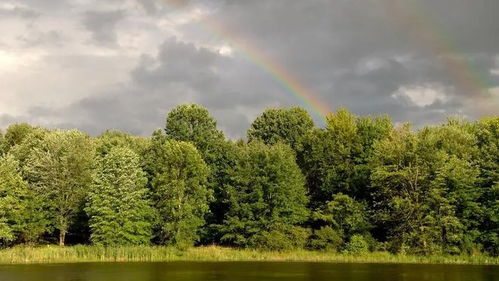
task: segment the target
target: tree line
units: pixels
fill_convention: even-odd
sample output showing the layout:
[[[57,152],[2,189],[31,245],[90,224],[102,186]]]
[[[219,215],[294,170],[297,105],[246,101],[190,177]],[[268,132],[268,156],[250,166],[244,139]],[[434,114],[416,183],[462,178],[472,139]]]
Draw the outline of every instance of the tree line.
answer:
[[[309,249],[354,253],[373,251],[418,254],[499,254],[499,117],[491,117],[472,122],[451,118],[444,124],[413,130],[409,124],[395,126],[387,116],[356,116],[344,109],[330,114],[324,127],[317,127],[307,112],[299,107],[268,109],[253,121],[244,141],[227,139],[207,109],[197,105],[180,105],[167,115],[165,128],[154,132],[151,137],[139,137],[117,131],[107,131],[95,138],[76,130],[51,130],[26,124],[13,124],[0,134],[0,247],[8,247],[20,244],[90,244],[108,246],[135,245],[165,245],[181,247],[210,244],[278,250]]]

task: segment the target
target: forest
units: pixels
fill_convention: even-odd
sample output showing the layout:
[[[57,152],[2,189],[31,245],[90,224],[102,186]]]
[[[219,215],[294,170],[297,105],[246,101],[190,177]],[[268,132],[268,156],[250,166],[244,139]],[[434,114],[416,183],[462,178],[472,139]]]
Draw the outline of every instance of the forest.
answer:
[[[254,120],[244,139],[234,140],[226,137],[206,108],[193,104],[180,105],[167,114],[165,128],[154,131],[150,137],[141,137],[110,129],[95,138],[77,130],[55,130],[24,124],[13,124],[0,134],[0,249],[21,245],[72,245],[83,244],[105,246],[159,245],[186,248],[202,245],[217,245],[229,247],[274,250],[304,249],[356,254],[378,251],[418,255],[499,255],[499,117],[495,116],[471,122],[460,118],[449,118],[445,123],[415,129],[409,124],[395,124],[386,116],[357,116],[344,109],[328,114],[325,126],[317,126],[306,110],[298,107],[267,109]]]

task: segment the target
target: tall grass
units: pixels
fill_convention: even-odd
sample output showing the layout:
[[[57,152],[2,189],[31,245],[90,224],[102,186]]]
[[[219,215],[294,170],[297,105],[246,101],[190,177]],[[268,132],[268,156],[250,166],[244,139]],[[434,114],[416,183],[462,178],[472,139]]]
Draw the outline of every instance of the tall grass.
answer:
[[[144,246],[122,247],[77,246],[67,247],[45,246],[43,247],[16,247],[0,251],[0,264],[60,263],[93,262],[161,262],[184,261],[283,261],[297,262],[299,261],[310,262],[355,263],[408,263],[431,264],[490,264],[499,265],[499,258],[494,258],[481,255],[475,256],[423,256],[395,255],[384,252],[378,252],[359,255],[350,255],[301,250],[286,252],[275,252],[250,249],[237,249],[214,246],[198,247],[184,250],[168,247],[156,247]]]

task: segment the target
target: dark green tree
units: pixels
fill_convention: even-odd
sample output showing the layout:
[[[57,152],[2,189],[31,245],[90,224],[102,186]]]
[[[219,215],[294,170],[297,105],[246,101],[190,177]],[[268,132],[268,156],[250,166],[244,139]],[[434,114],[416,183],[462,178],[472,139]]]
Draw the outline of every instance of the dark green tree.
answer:
[[[306,207],[308,200],[304,186],[304,178],[296,163],[294,153],[287,145],[279,144],[272,146],[267,146],[259,142],[253,142],[247,145],[242,145],[239,152],[240,158],[237,164],[230,172],[230,180],[226,189],[229,197],[229,208],[222,229],[222,243],[239,246],[255,246],[261,238],[259,235],[279,228],[283,225],[291,227],[302,223],[308,218],[308,211]]]
[[[341,193],[338,193],[321,209],[314,213],[314,218],[323,222],[323,224],[327,225],[338,231],[339,233],[343,233],[346,239],[355,234],[366,234],[371,228],[368,218],[368,214],[366,210],[366,206],[350,197]]]
[[[213,117],[210,114],[207,109],[195,104],[191,104],[187,105],[181,105],[172,110],[167,117],[165,131],[168,138],[178,141],[192,142],[203,156],[204,159],[217,143],[225,138],[224,137],[223,133],[217,129],[217,123]]]
[[[27,184],[18,173],[18,165],[12,156],[0,156],[0,245],[10,242],[16,239],[16,231],[20,225],[22,219],[22,215],[26,208],[28,196],[28,189]]]
[[[470,125],[451,119],[447,124],[436,127],[426,128],[416,133],[411,132],[408,127],[397,130],[387,139],[376,144],[372,163],[374,171],[372,175],[374,219],[398,250],[410,249],[414,252],[423,254],[440,253],[458,253],[464,250],[471,250],[478,236],[477,225],[483,209],[477,201],[481,192],[477,187],[478,171],[472,159],[476,153],[476,140],[470,132]]]
[[[98,155],[103,156],[107,154],[112,148],[117,147],[125,147],[129,148],[139,155],[142,155],[149,145],[149,139],[142,137],[134,136],[124,132],[113,130],[107,130],[95,139],[96,146],[96,150]]]
[[[43,198],[43,201],[47,206],[53,219],[53,224],[59,233],[59,244],[64,245],[67,232],[73,221],[75,215],[81,209],[84,199],[92,181],[92,168],[94,161],[94,146],[90,138],[86,135],[78,131],[72,130],[70,131],[54,131],[46,134],[39,146],[33,149],[26,163],[25,172],[27,179],[39,198]]]
[[[149,244],[152,237],[152,226],[154,218],[154,212],[148,197],[148,191],[145,186],[147,181],[145,174],[140,167],[139,156],[130,149],[118,146],[110,149],[106,155],[99,160],[87,204],[85,210],[90,218],[91,242],[97,245],[140,245]]]
[[[153,139],[150,147],[145,154],[145,169],[149,175],[153,201],[159,215],[159,225],[160,229],[159,238],[161,244],[182,246],[191,246],[198,241],[200,228],[205,222],[204,218],[208,210],[208,204],[212,199],[212,192],[207,187],[208,168],[195,147],[190,143],[174,141],[157,135]]]
[[[396,130],[386,139],[377,143],[374,150],[372,160],[373,171],[371,177],[373,189],[373,218],[381,234],[379,238],[387,238],[392,242],[394,250],[401,250],[408,242],[407,234],[423,230],[423,222],[426,208],[423,203],[430,184],[430,170],[428,166],[418,154],[419,144],[418,136],[406,126]],[[424,235],[416,236],[424,240]],[[423,240],[422,244],[429,244]]]
[[[478,148],[477,161],[480,173],[479,178],[479,185],[482,192],[479,201],[482,206],[484,211],[480,220],[480,224],[479,228],[481,232],[479,239],[487,251],[495,256],[499,255],[499,162],[498,158],[499,152],[499,117],[489,117],[478,121],[475,125],[474,133],[477,138],[477,146]]]
[[[43,210],[41,202],[31,189],[29,189],[27,182],[23,180],[19,172],[18,161],[12,156],[8,154],[0,157],[0,241],[7,242],[20,242],[32,243],[37,242],[41,234],[49,230],[48,226],[47,213]]]
[[[307,136],[304,146],[304,162],[303,169],[307,178],[307,185],[312,198],[311,205],[315,208],[319,207],[331,199],[333,195],[340,192],[359,199],[368,200],[371,168],[368,163],[372,152],[372,148],[374,143],[387,137],[392,129],[392,122],[386,117],[356,117],[343,108],[327,117],[326,129],[317,129]]]
[[[255,119],[247,133],[248,139],[249,141],[258,140],[268,145],[273,145],[280,142],[288,144],[296,152],[301,152],[303,149],[303,143],[304,139],[314,126],[313,120],[307,112],[307,111],[299,107],[293,107],[291,108],[274,108],[265,110],[262,115]]]
[[[169,113],[166,122],[166,126],[165,130],[167,138],[179,141],[190,142],[196,147],[205,162],[209,168],[209,173],[207,185],[214,195],[214,199],[210,204],[210,211],[207,215],[206,220],[207,225],[201,234],[201,238],[204,243],[210,243],[219,242],[221,235],[219,231],[219,227],[222,223],[227,209],[227,193],[224,189],[225,184],[228,180],[228,169],[234,167],[237,156],[235,152],[234,146],[230,141],[226,141],[223,133],[217,129],[217,122],[210,114],[207,109],[198,105],[193,104],[189,105],[180,105]],[[154,133],[159,136],[159,132]]]

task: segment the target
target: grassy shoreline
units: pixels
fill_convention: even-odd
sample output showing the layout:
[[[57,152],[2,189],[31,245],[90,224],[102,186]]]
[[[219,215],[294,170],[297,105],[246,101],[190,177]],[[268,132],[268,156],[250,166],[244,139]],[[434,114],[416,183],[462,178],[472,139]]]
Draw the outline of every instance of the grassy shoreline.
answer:
[[[193,248],[182,251],[174,248],[166,247],[114,247],[78,246],[68,247],[44,246],[42,247],[16,247],[8,249],[0,250],[0,264],[25,264],[48,263],[71,263],[94,262],[165,262],[186,261],[209,262],[250,261],[286,262],[315,262],[338,263],[396,263],[419,264],[466,264],[499,265],[499,258],[483,256],[425,256],[395,255],[383,252],[370,253],[362,255],[349,255],[301,250],[286,252],[275,252],[246,249],[236,249],[212,246]]]

